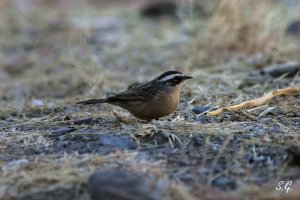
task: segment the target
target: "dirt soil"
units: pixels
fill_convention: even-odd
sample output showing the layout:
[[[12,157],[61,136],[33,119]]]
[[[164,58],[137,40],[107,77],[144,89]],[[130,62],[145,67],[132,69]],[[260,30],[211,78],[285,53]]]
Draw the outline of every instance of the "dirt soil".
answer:
[[[285,60],[267,60],[258,55],[245,57],[235,54],[230,57],[221,53],[211,54],[196,42],[202,38],[197,34],[205,29],[206,16],[197,15],[193,16],[188,13],[188,8],[184,9],[179,17],[173,15],[154,18],[141,17],[139,6],[108,7],[80,2],[63,4],[28,3],[9,3],[1,9],[0,20],[1,41],[0,58],[0,199],[90,199],[87,189],[90,175],[97,171],[119,167],[125,168],[134,173],[144,173],[159,186],[153,199],[300,199],[300,110],[299,95],[291,95],[276,97],[264,106],[239,112],[225,112],[215,116],[206,116],[206,111],[225,106],[232,105],[261,96],[265,93],[280,88],[287,87],[300,82],[299,72],[291,74],[283,73],[276,77],[262,69],[272,64],[285,63]],[[182,90],[180,104],[176,112],[166,117],[146,123],[136,119],[123,109],[109,105],[80,106],[74,103],[91,98],[102,98],[123,91],[132,83],[148,81],[166,71],[176,69],[194,77],[186,83]],[[287,182],[292,180],[291,191],[276,191],[280,180]]]

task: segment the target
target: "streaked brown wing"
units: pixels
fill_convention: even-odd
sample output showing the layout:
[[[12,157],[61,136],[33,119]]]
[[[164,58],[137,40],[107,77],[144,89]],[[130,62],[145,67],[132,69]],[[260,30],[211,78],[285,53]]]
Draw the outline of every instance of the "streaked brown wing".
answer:
[[[140,96],[137,94],[136,93],[134,90],[128,90],[123,92],[122,92],[112,97],[113,98],[116,100],[121,100],[136,101],[143,101],[144,99]]]
[[[157,83],[152,81],[153,82],[150,82],[138,85],[136,87],[132,87],[129,89],[116,95],[112,97],[111,96],[111,100],[119,100],[138,101],[144,101],[150,98],[157,93],[158,88]]]

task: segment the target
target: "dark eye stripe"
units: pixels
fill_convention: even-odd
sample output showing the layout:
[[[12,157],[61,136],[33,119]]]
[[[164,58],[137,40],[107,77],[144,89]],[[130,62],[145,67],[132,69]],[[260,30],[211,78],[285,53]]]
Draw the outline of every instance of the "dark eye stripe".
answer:
[[[179,81],[180,80],[181,81],[182,80],[182,76],[178,76],[174,77],[174,80]]]

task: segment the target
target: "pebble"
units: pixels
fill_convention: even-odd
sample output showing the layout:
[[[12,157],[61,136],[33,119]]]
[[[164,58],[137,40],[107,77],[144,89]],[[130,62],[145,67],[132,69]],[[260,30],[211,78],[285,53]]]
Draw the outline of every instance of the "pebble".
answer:
[[[273,77],[278,77],[284,74],[288,74],[290,76],[295,76],[298,71],[300,71],[300,64],[298,62],[294,61],[290,61],[288,62],[276,65],[272,65],[265,68],[264,68],[262,72],[271,75]]]
[[[74,124],[77,125],[87,124],[91,124],[93,122],[93,118],[89,117],[87,118],[83,118],[75,120],[74,119]]]
[[[155,0],[157,1],[150,1],[142,6],[140,9],[140,13],[143,17],[154,18],[158,18],[164,16],[175,16],[176,14],[177,6],[175,3],[175,2],[168,0],[159,1]]]
[[[192,113],[193,112],[196,114],[200,114],[205,112],[209,110],[210,109],[212,108],[208,106],[196,106],[192,109]]]
[[[125,136],[115,135],[106,133],[104,134],[99,134],[98,138],[100,146],[99,151],[100,154],[105,154],[103,155],[110,153],[111,151],[118,150],[132,150],[137,148],[139,146],[133,140]]]
[[[292,22],[287,26],[287,27],[285,31],[287,35],[296,36],[300,36],[300,20],[296,20]]]
[[[160,190],[157,186],[157,183],[150,177],[143,176],[128,171],[128,170],[120,168],[115,168],[113,169],[109,169],[96,172],[89,177],[88,189],[90,196],[92,200],[156,200],[160,199]]]

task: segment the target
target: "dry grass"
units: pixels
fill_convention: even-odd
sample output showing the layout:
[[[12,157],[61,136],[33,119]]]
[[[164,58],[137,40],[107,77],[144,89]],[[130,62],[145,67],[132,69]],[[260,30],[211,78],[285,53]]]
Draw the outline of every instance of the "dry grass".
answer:
[[[233,53],[239,56],[248,56],[262,54],[265,63],[272,62],[279,62],[287,59],[296,58],[298,59],[297,53],[299,50],[298,46],[294,44],[294,40],[285,37],[285,28],[288,22],[288,16],[282,6],[275,0],[264,1],[252,0],[239,1],[237,0],[222,0],[219,5],[219,6],[212,16],[207,22],[206,27],[201,39],[202,40],[203,48],[210,54],[217,56],[232,56]]]
[[[74,2],[69,5],[39,3],[32,6],[26,4],[23,11],[19,13],[12,0],[0,14],[1,45],[0,74],[0,198],[32,198],[39,194],[55,198],[59,190],[63,190],[61,198],[68,199],[88,199],[86,187],[88,176],[96,170],[116,166],[124,166],[141,173],[150,172],[159,180],[165,180],[166,191],[162,199],[172,199],[195,200],[200,196],[204,199],[248,199],[280,199],[282,194],[273,190],[278,178],[293,178],[296,187],[297,175],[299,166],[293,167],[289,165],[290,154],[284,149],[292,145],[297,146],[299,138],[299,96],[289,96],[276,98],[268,105],[251,111],[256,118],[241,112],[225,112],[217,116],[209,117],[191,112],[195,106],[224,107],[257,97],[265,92],[287,87],[299,82],[299,75],[274,79],[263,75],[249,76],[253,71],[257,72],[254,65],[247,63],[242,59],[236,59],[237,55],[242,55],[244,59],[251,55],[263,53],[263,67],[266,63],[287,59],[293,59],[297,52],[294,44],[287,43],[283,31],[286,21],[282,7],[272,1],[251,1],[223,0],[211,17],[203,19],[196,15],[188,15],[183,19],[170,19],[166,18],[156,21],[141,19],[135,7],[105,9],[85,3]],[[106,105],[79,107],[73,102],[90,98],[101,98],[123,90],[131,83],[137,81],[147,81],[164,71],[176,69],[196,77],[185,85],[182,92],[180,105],[176,113],[160,120],[145,124],[135,120],[123,120],[131,117],[124,110]],[[98,150],[102,148],[96,136],[104,132],[129,137],[138,143],[140,149],[132,151],[117,151],[107,155],[99,155]],[[55,130],[66,127],[77,129],[57,139],[50,138]],[[74,124],[75,120],[87,117],[95,119],[94,124]],[[292,199],[299,196],[295,188],[294,192],[283,197]],[[235,189],[226,188],[232,181],[237,184]],[[218,182],[220,177],[225,177],[225,182]],[[63,147],[64,142],[70,142],[69,146]],[[93,17],[100,17],[94,22]],[[118,112],[110,112],[113,108]]]

